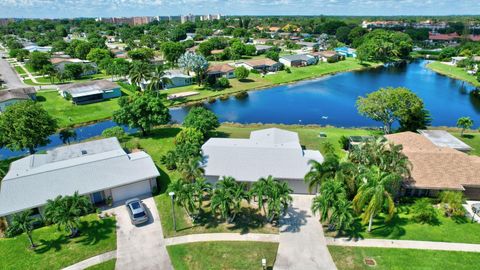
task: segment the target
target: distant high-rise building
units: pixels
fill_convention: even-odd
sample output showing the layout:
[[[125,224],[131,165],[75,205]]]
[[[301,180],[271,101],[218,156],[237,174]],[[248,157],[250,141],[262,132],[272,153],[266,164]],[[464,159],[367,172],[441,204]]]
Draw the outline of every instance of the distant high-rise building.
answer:
[[[206,15],[201,15],[200,18],[201,21],[215,20],[216,18],[217,20],[221,19],[221,14],[211,15],[213,14],[208,14]]]
[[[191,14],[187,14],[189,15],[182,15],[181,18],[181,23],[185,23],[189,21],[191,22],[195,22],[195,17],[196,19],[195,15]]]
[[[159,20],[159,17],[139,16],[137,17],[120,17],[104,18],[100,17],[96,19],[96,21],[110,23],[119,24],[138,25],[142,25],[147,24],[156,20]]]
[[[13,19],[7,18],[0,18],[0,26],[3,26],[8,24],[9,23],[14,21]]]

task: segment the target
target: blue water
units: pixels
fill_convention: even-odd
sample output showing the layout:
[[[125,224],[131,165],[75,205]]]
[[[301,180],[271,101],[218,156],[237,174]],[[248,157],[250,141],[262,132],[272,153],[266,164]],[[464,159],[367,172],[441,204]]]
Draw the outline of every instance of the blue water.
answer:
[[[224,102],[219,100],[213,104],[204,103],[207,107],[217,114],[221,122],[258,123],[311,124],[330,125],[342,127],[380,127],[381,123],[376,122],[359,115],[355,106],[358,96],[363,96],[382,87],[397,87],[401,86],[409,88],[422,98],[433,119],[432,126],[455,126],[458,118],[464,116],[470,116],[475,122],[475,127],[480,126],[480,100],[472,99],[468,93],[475,88],[464,82],[443,76],[429,70],[425,66],[428,62],[421,60],[399,67],[392,67],[361,71],[344,73],[290,85],[279,86],[264,90],[250,92],[248,98],[240,100],[233,97]],[[78,142],[101,134],[103,130],[116,125],[113,121],[106,121],[78,128],[76,128]],[[172,119],[177,122],[181,122],[190,107],[171,109]],[[7,149],[0,149],[0,159],[8,158],[27,154],[27,151],[12,152]],[[37,149],[44,150],[63,145],[57,134],[50,137],[51,143],[47,146]],[[127,132],[134,131],[124,127]]]
[[[467,83],[440,75],[426,68],[427,61],[420,60],[400,67],[392,67],[363,71],[344,73],[291,85],[278,86],[266,90],[249,93],[249,97],[243,101],[232,97],[228,100],[205,105],[218,115],[222,122],[259,123],[310,124],[332,125],[342,127],[362,127],[381,126],[381,123],[370,120],[358,114],[355,104],[357,98],[383,87],[406,87],[410,89],[422,98],[433,119],[432,126],[455,126],[458,118],[464,116],[471,116],[477,127],[480,122],[480,100],[471,99],[468,93],[475,88]],[[176,118],[180,118],[187,113],[188,108],[181,108],[171,112]]]

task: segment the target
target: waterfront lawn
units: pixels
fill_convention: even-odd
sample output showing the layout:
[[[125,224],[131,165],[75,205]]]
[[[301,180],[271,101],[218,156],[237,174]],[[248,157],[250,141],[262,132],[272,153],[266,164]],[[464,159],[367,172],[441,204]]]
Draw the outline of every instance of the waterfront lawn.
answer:
[[[449,77],[465,81],[475,86],[480,86],[480,83],[474,75],[469,74],[462,68],[442,63],[442,62],[435,61],[428,64],[427,67],[428,68],[436,72]]]
[[[96,265],[87,268],[84,270],[114,270],[115,268],[116,259],[113,259],[106,261]]]
[[[444,216],[443,210],[437,209],[437,220],[430,224],[423,224],[412,221],[411,204],[407,205],[401,205],[397,207],[397,215],[388,223],[382,215],[374,219],[371,233],[366,232],[366,225],[363,227],[358,219],[354,230],[345,236],[357,238],[370,238],[385,239],[408,240],[430,241],[449,242],[480,244],[480,224],[476,223],[471,223],[469,218],[448,218]],[[330,236],[336,236],[336,233],[326,232]]]
[[[67,232],[59,232],[56,225],[48,226],[37,229],[33,232],[33,238],[38,247],[34,250],[29,249],[29,244],[26,235],[23,234],[14,238],[0,239],[0,253],[3,257],[0,261],[0,269],[15,269],[19,270],[26,269],[46,269],[50,270],[63,268],[91,257],[116,249],[116,223],[114,219],[110,218],[99,220],[95,213],[82,218],[80,229],[81,235],[73,239],[68,238]]]
[[[234,242],[204,242],[167,246],[167,250],[173,265],[176,270],[200,269],[208,269],[212,270],[219,269],[243,269],[247,270],[262,269],[261,262],[262,258],[266,258],[268,269],[272,268],[275,261],[278,248],[278,243],[253,242]]]
[[[89,104],[81,105],[76,105],[60,96],[57,91],[41,91],[37,93],[37,100],[43,107],[49,113],[55,118],[56,118],[60,127],[65,127],[71,125],[78,125],[84,123],[92,122],[104,119],[110,118],[115,110],[119,108],[118,102],[117,98]],[[122,89],[122,95],[128,95],[131,93]]]
[[[471,147],[472,147],[472,150],[468,154],[480,156],[480,133],[477,131],[466,131],[464,136],[462,137],[460,132],[458,131],[456,132],[451,132],[452,134],[458,138]]]
[[[429,250],[384,248],[354,247],[328,246],[329,251],[336,265],[339,270],[356,270],[369,269],[388,270],[392,269],[397,270],[421,270],[452,269],[460,270],[475,269],[478,265],[478,253],[470,252],[445,251]],[[371,258],[375,260],[377,266],[367,266],[364,261],[365,258]]]

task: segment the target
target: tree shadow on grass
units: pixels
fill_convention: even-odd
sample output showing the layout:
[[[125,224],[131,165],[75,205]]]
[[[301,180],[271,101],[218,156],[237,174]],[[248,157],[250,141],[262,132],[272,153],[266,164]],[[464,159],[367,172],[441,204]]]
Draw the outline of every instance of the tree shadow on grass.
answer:
[[[255,81],[252,79],[247,79],[249,78],[245,79],[240,79],[239,82],[244,83],[250,83]]]
[[[53,249],[56,253],[62,249],[62,246],[67,244],[71,241],[70,240],[67,236],[62,234],[61,236],[60,236],[55,239],[46,240],[42,239],[39,240],[40,243],[35,250],[35,253],[40,254],[46,253],[47,252]]]
[[[35,101],[40,102],[45,102],[48,100],[43,96],[37,96],[35,99]]]
[[[103,240],[107,240],[112,233],[114,232],[116,223],[114,219],[106,218],[107,219],[95,220],[89,222],[85,221],[81,221],[80,231],[81,235],[77,238],[76,243],[80,243],[84,245],[94,245]]]
[[[253,229],[258,229],[264,227],[267,223],[266,218],[256,209],[249,207],[243,207],[241,211],[236,217],[234,221],[232,222],[232,226],[228,227],[229,230],[240,230],[240,234],[245,234],[249,233]]]

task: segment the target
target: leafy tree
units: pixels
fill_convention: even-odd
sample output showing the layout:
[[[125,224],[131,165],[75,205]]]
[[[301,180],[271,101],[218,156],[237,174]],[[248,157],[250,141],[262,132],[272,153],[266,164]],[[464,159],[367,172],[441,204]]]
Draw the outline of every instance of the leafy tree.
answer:
[[[388,62],[399,58],[404,59],[408,58],[409,54],[413,48],[413,41],[407,34],[403,33],[381,29],[377,29],[363,36],[363,43],[357,47],[357,56],[360,61],[375,61]]]
[[[162,52],[165,59],[166,60],[171,63],[176,64],[181,55],[185,54],[185,48],[181,43],[173,42],[165,42],[161,44],[160,48]]]
[[[145,136],[150,129],[154,126],[167,124],[171,118],[168,108],[163,103],[163,99],[148,92],[144,92],[142,93],[138,93],[132,96],[121,97],[119,100],[120,109],[114,112],[113,117],[114,121],[119,124],[127,125],[132,128],[137,128],[141,130],[143,136]]]
[[[175,143],[176,145],[188,143],[199,146],[199,147],[203,144],[204,140],[204,138],[203,133],[198,130],[194,128],[184,128],[176,135],[175,139]]]
[[[90,50],[87,56],[86,55],[87,60],[94,62],[98,64],[101,63],[102,60],[112,58],[112,54],[108,49],[94,48]]]
[[[180,180],[178,180],[173,182],[169,185],[168,190],[169,192],[173,192],[176,194],[175,195],[174,199],[176,203],[183,207],[188,216],[192,219],[194,219],[194,214],[193,214],[195,207],[195,199],[192,192],[190,183],[187,183]]]
[[[353,200],[353,207],[356,212],[359,213],[363,211],[363,222],[368,224],[368,232],[371,231],[373,219],[376,215],[385,210],[386,205],[387,221],[393,217],[395,210],[395,206],[391,192],[392,190],[391,186],[398,186],[398,183],[401,179],[399,175],[382,171],[377,167],[374,166],[365,173],[363,177],[364,181]]]
[[[80,196],[77,191],[71,196],[58,196],[52,200],[48,200],[45,209],[45,218],[49,221],[53,223],[58,225],[58,228],[64,227],[65,230],[70,232],[70,237],[74,237],[78,235],[79,218],[92,210],[92,205],[90,199],[86,196]]]
[[[222,89],[224,89],[230,87],[230,82],[227,78],[221,77],[223,78],[219,78],[216,83],[216,86]]]
[[[437,212],[433,206],[428,198],[423,198],[416,200],[412,208],[412,217],[414,221],[422,223],[430,223],[434,222],[437,218]]]
[[[176,151],[170,150],[165,155],[161,156],[160,160],[161,164],[165,166],[168,170],[175,170],[177,167],[176,162],[177,164],[177,158]]]
[[[0,115],[0,145],[2,145],[13,151],[28,149],[31,154],[35,153],[35,148],[46,145],[50,142],[49,136],[55,132],[57,128],[57,123],[40,105],[30,101],[16,103],[10,106]]]
[[[474,121],[469,117],[462,117],[457,120],[457,127],[462,129],[461,132],[461,136],[463,137],[466,129],[470,129],[474,124]]]
[[[9,57],[14,58],[16,58],[16,60],[21,62],[25,61],[25,59],[29,57],[30,54],[28,50],[22,49],[14,49],[9,51]]]
[[[214,130],[220,126],[219,120],[215,114],[209,110],[203,107],[193,107],[188,113],[183,122],[183,126],[189,128],[193,128],[201,132],[205,137],[209,132]]]
[[[376,121],[382,122],[384,126],[384,132],[387,134],[391,133],[392,125],[395,121],[403,121],[404,124],[413,117],[419,117],[419,112],[425,111],[423,102],[417,95],[408,89],[403,87],[395,88],[388,87],[390,88],[382,88],[369,94],[365,97],[359,97],[356,103],[357,108],[360,114]]]
[[[140,49],[136,49],[132,50],[127,53],[130,58],[134,61],[148,61],[154,58],[154,52],[152,49],[148,48],[138,48]]]
[[[67,78],[74,79],[80,79],[84,73],[84,67],[82,64],[78,63],[70,63],[65,65],[64,72]]]
[[[351,41],[349,38],[350,31],[351,31],[350,27],[346,26],[342,26],[338,28],[337,28],[335,36],[336,36],[337,40],[344,43],[350,43]]]
[[[80,59],[84,59],[85,60],[91,49],[95,47],[90,43],[88,42],[81,42],[75,47],[74,52],[74,56]]]
[[[32,215],[32,210],[27,210],[20,213],[13,215],[12,221],[10,227],[11,229],[16,231],[23,232],[26,234],[30,244],[30,248],[35,248],[36,246],[33,241],[33,237],[32,236],[35,222],[37,222],[37,219],[33,218]]]
[[[233,42],[230,47],[233,54],[240,56],[245,55],[246,53],[246,46],[243,42],[239,41],[235,41],[237,42]]]
[[[75,130],[73,128],[69,127],[67,128],[61,129],[59,133],[59,138],[62,140],[63,144],[70,144],[71,139],[76,140],[77,138],[77,134]]]
[[[127,135],[123,128],[119,126],[113,126],[115,127],[108,128],[102,131],[102,137],[106,138],[115,137],[119,139],[120,140],[126,136]]]
[[[193,53],[188,52],[184,54],[179,58],[178,63],[179,67],[183,68],[184,69],[188,72],[194,72],[197,78],[197,82],[199,86],[202,85],[203,79],[209,65],[208,61],[202,55],[198,55],[194,53]]]
[[[181,27],[175,27],[169,34],[169,39],[172,41],[177,42],[186,38],[187,37],[186,33],[187,33],[185,29]]]
[[[244,80],[248,77],[250,72],[249,71],[248,69],[242,66],[238,67],[237,67],[234,72],[236,78],[240,81]]]
[[[35,51],[30,54],[29,60],[27,64],[28,65],[35,71],[39,71],[46,65],[50,64],[49,58],[48,54],[41,52],[39,52]]]

